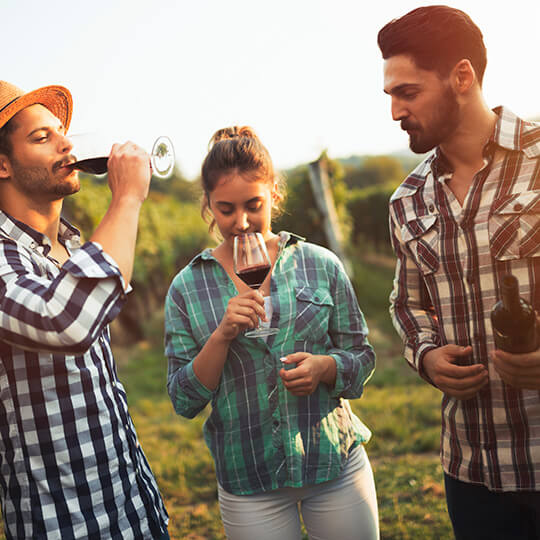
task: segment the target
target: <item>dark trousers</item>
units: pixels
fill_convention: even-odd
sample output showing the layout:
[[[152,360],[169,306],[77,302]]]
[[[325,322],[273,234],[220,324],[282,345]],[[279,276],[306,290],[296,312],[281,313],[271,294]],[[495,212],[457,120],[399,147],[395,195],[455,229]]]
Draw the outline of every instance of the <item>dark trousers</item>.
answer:
[[[493,492],[484,487],[459,481],[445,474],[445,485],[448,511],[453,527],[456,540],[540,540],[540,492],[511,492],[499,493]]]

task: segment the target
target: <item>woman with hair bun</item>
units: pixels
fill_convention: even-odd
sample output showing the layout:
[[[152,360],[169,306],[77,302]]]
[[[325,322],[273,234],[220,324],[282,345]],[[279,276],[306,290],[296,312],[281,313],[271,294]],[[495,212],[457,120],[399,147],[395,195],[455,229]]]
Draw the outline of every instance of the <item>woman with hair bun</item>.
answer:
[[[191,419],[211,403],[211,411],[204,427],[204,436],[215,462],[220,510],[228,540],[295,540],[301,538],[300,515],[311,540],[373,540],[379,537],[376,495],[372,471],[364,447],[372,434],[352,412],[347,398],[359,398],[375,367],[375,354],[367,339],[367,327],[350,282],[339,259],[329,250],[309,243],[289,232],[274,233],[271,228],[272,218],[283,200],[283,182],[275,171],[268,152],[250,127],[228,127],[215,132],[201,170],[203,190],[202,213],[213,229],[216,225],[222,241],[216,248],[204,250],[176,275],[170,287],[165,304],[165,343],[168,360],[168,392],[177,413]],[[248,232],[259,232],[263,236],[273,268],[257,291],[250,288],[233,271],[233,246],[235,236]],[[265,338],[247,338],[244,332],[258,326],[260,317],[279,332]]]

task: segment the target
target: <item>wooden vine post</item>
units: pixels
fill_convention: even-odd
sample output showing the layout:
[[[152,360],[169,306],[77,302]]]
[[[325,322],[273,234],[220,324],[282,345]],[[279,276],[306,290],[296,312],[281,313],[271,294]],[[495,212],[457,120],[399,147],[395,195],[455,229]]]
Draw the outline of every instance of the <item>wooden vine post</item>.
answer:
[[[345,254],[343,237],[336,210],[332,193],[330,187],[329,177],[326,165],[324,159],[320,158],[313,162],[309,163],[309,177],[314,196],[315,202],[322,217],[323,227],[329,248],[335,253],[342,262],[349,277],[352,279],[353,275],[353,269],[350,261]]]

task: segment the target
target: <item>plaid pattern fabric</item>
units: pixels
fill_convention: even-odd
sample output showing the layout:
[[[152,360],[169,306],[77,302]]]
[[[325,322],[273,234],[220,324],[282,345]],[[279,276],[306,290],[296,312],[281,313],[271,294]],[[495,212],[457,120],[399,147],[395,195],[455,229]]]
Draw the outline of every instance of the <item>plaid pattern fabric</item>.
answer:
[[[6,538],[51,539],[145,539],[157,537],[166,529],[167,517],[155,480],[141,448],[128,410],[125,391],[117,376],[109,341],[108,324],[119,312],[124,302],[123,281],[117,265],[94,242],[80,246],[78,232],[62,221],[60,238],[73,256],[61,267],[47,256],[51,247],[49,239],[0,211],[0,491]]]
[[[264,340],[240,336],[232,342],[219,386],[215,391],[208,390],[194,375],[192,361],[221,321],[230,298],[238,294],[235,285],[209,250],[205,250],[174,278],[166,302],[166,353],[169,359],[168,390],[176,412],[191,419],[211,401],[212,409],[204,428],[205,438],[215,461],[218,481],[226,491],[237,494],[250,494],[287,486],[295,487],[323,482],[339,476],[352,446],[369,441],[370,432],[351,411],[347,398],[360,398],[364,385],[374,370],[375,355],[367,340],[367,328],[351,285],[338,259],[328,250],[302,241],[289,233],[280,233],[280,249],[271,280],[272,317],[271,326],[279,329],[279,333]],[[333,390],[323,383],[311,396],[295,397],[285,389],[278,374],[281,367],[280,357],[298,351],[331,355],[337,363],[337,380]]]
[[[442,433],[441,456],[444,469],[449,475],[464,481],[484,485],[495,491],[540,490],[540,391],[514,389],[502,381],[491,364],[489,353],[494,347],[489,311],[499,298],[500,280],[508,272],[519,279],[520,294],[539,311],[540,304],[540,125],[521,120],[503,107],[494,110],[500,116],[496,128],[484,151],[485,166],[476,176],[462,207],[445,183],[453,172],[438,149],[416,168],[392,196],[390,204],[390,229],[397,260],[394,288],[391,295],[391,311],[394,324],[404,340],[406,360],[424,377],[421,360],[428,350],[447,344],[472,345],[474,353],[464,363],[483,363],[489,370],[489,384],[473,399],[462,401],[444,395],[442,402]]]

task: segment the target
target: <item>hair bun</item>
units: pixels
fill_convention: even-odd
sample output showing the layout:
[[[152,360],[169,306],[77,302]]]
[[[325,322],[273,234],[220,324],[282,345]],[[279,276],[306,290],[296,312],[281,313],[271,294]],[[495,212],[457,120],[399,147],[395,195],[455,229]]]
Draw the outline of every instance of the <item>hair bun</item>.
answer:
[[[211,147],[220,141],[228,139],[241,138],[249,138],[259,140],[255,132],[251,127],[247,126],[233,126],[220,129],[214,133],[209,143],[209,147]]]

